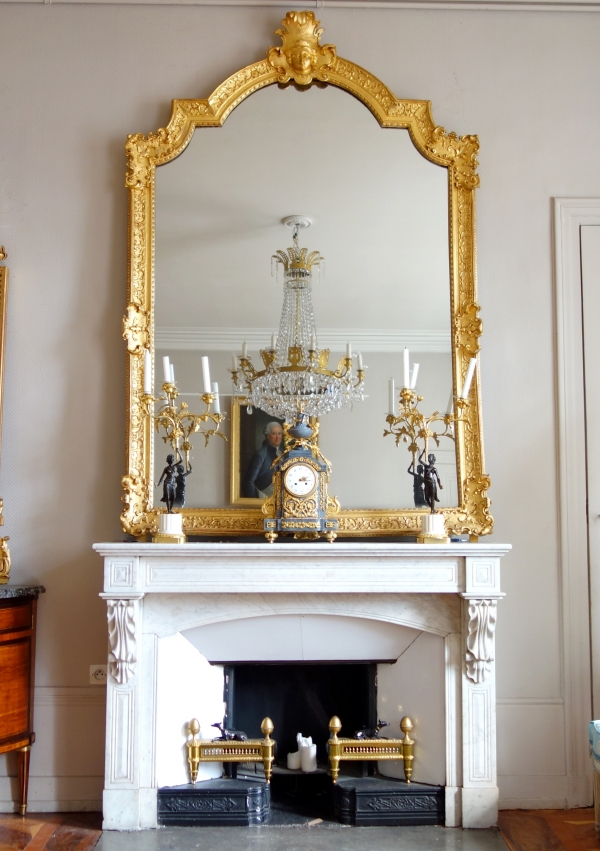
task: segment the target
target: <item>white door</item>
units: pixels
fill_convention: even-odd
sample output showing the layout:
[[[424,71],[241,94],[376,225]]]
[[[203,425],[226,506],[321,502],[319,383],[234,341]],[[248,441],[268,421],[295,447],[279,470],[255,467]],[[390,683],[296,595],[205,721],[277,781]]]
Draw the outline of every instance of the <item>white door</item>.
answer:
[[[600,225],[581,225],[580,230],[584,365],[586,438],[588,535],[590,579],[593,711],[594,718],[600,718]]]

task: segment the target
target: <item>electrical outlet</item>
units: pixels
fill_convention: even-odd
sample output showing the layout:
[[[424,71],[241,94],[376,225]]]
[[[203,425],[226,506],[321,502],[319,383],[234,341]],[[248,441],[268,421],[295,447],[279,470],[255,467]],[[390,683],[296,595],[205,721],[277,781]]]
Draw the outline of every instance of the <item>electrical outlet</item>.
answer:
[[[89,676],[89,680],[91,685],[105,685],[107,680],[107,665],[103,664],[98,664],[96,665],[90,665]]]

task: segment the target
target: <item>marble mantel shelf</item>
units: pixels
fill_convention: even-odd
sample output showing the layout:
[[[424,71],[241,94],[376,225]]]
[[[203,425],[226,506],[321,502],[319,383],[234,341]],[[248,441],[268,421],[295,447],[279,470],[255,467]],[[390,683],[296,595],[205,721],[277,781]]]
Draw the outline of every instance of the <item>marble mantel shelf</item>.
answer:
[[[109,595],[160,593],[370,593],[459,593],[465,596],[501,597],[499,559],[511,549],[510,545],[493,543],[471,543],[443,545],[404,544],[400,543],[337,542],[304,544],[234,543],[193,543],[178,545],[123,543],[98,543],[93,547],[105,560],[104,594]]]

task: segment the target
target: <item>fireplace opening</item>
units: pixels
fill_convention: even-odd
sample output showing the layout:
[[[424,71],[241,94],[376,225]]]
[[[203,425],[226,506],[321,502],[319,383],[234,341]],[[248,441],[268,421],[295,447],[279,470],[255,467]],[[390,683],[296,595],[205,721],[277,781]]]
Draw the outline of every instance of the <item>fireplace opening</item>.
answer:
[[[260,724],[265,716],[270,716],[275,726],[274,738],[277,742],[276,766],[285,767],[288,753],[297,751],[296,735],[310,736],[317,747],[317,760],[325,767],[327,763],[326,743],[329,736],[329,720],[336,714],[343,722],[343,735],[350,736],[363,727],[373,728],[377,721],[377,664],[373,662],[354,663],[309,664],[303,663],[236,664],[225,667],[225,690],[224,697],[227,726],[245,732],[251,738],[261,738]]]

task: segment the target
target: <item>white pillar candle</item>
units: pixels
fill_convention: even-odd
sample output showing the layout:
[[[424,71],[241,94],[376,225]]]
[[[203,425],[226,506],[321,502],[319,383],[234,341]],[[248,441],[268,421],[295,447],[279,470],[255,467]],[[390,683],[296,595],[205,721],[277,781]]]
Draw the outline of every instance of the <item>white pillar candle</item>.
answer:
[[[351,345],[348,341],[346,348],[346,358],[351,358],[352,356],[352,352]]]
[[[276,336],[277,335],[273,334],[271,336],[271,350],[275,350],[276,348]]]
[[[389,378],[389,413],[395,417],[395,383],[393,378]]]
[[[411,376],[410,387],[411,390],[414,390],[416,386],[418,373],[419,369],[419,364],[414,362]]]
[[[359,370],[362,370],[363,368],[363,364],[362,355],[359,351],[357,359],[357,366]]]
[[[476,358],[471,358],[469,364],[461,393],[461,398],[466,399],[468,396],[473,377],[475,370],[477,361]]]
[[[168,356],[164,356],[162,360],[163,360],[163,372],[164,382],[168,383],[170,382],[171,374],[170,369],[169,360]]]
[[[317,770],[317,753],[316,755],[317,747],[315,743],[310,745],[307,745],[300,748],[300,758],[302,771],[307,772],[313,772]]]
[[[447,414],[451,414],[453,410],[454,406],[454,394],[453,389],[451,389],[449,398],[446,411]]]
[[[310,348],[312,351],[316,351],[317,346],[316,341],[316,336],[312,333],[311,338]]]
[[[245,340],[242,345],[242,356],[243,358],[247,358],[247,344]]]
[[[232,356],[232,367],[233,371],[237,372],[238,370],[238,362],[237,357],[235,353],[233,353]]]
[[[209,360],[207,356],[202,356],[201,361],[202,368],[203,382],[204,393],[211,393],[212,386],[211,384],[209,366]]]
[[[170,367],[170,383],[174,385],[175,383],[175,379],[174,366],[171,362]]]
[[[405,347],[403,351],[403,388],[410,388],[410,379],[409,374],[410,370],[409,363],[409,350]]]
[[[152,357],[149,349],[144,349],[143,378],[144,394],[152,394]]]
[[[217,382],[212,382],[212,391],[215,397],[213,405],[214,409],[214,413],[219,414],[221,413],[219,395],[219,388]]]

